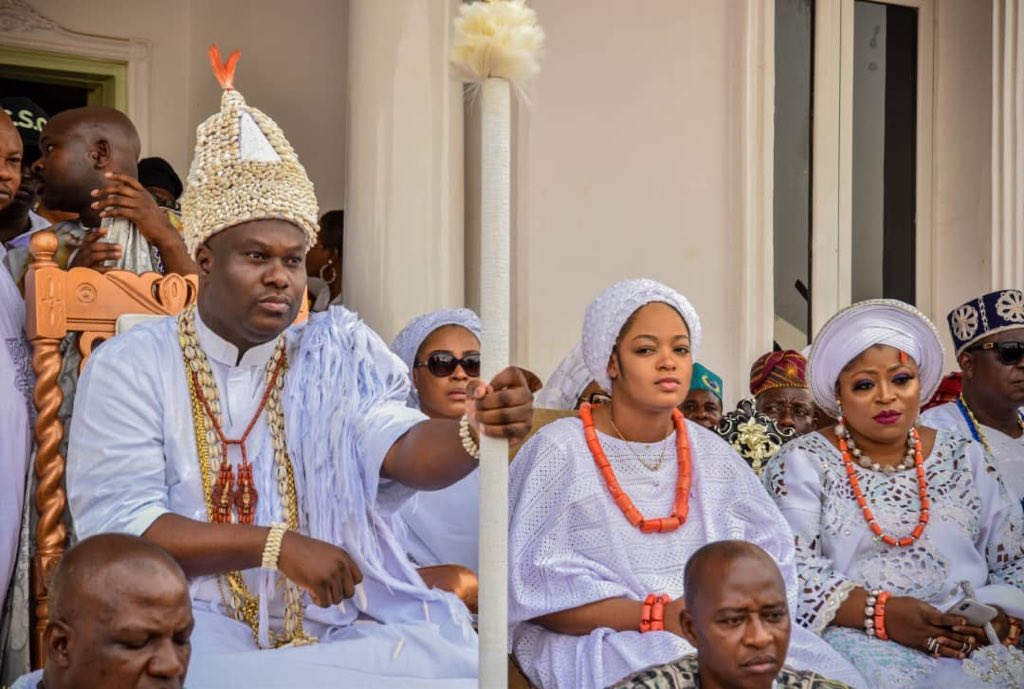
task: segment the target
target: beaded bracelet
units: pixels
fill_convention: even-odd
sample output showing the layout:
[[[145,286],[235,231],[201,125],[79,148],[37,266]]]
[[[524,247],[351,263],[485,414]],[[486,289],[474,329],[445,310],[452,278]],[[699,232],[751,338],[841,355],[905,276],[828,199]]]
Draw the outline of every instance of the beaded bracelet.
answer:
[[[1016,617],[1008,616],[1009,625],[1009,630],[1007,636],[1003,642],[1005,646],[1010,647],[1016,646],[1020,642],[1022,634],[1022,620]]]
[[[664,631],[664,609],[671,599],[666,595],[649,594],[645,599],[641,614],[640,631],[644,633],[651,631]]]
[[[864,624],[866,634],[870,637],[875,637],[876,635],[874,618],[876,610],[876,605],[879,597],[882,592],[882,589],[874,589],[869,591],[866,599],[865,610],[865,619]]]
[[[473,458],[479,460],[480,456],[480,451],[478,443],[474,440],[470,431],[470,423],[467,415],[464,413],[459,422],[459,433],[463,448]]]
[[[884,641],[889,639],[886,629],[885,620],[885,609],[887,602],[891,596],[891,593],[887,591],[881,591],[878,595],[873,619],[874,625],[875,636],[879,639]]]
[[[262,568],[267,570],[274,571],[278,570],[278,564],[284,535],[288,529],[285,523],[276,522],[271,524],[262,555]]]

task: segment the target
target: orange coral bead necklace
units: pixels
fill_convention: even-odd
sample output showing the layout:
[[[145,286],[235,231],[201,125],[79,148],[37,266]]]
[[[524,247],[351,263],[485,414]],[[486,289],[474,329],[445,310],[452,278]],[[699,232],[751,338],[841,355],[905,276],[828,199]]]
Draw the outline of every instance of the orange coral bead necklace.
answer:
[[[916,471],[920,506],[919,519],[910,536],[897,538],[884,532],[878,523],[868,505],[861,489],[848,442],[849,432],[846,426],[845,419],[841,419],[835,429],[845,470],[858,505],[866,522],[876,539],[895,547],[908,547],[919,539],[929,521],[930,501],[927,494],[927,481],[924,470],[924,462],[919,435],[916,429],[912,427],[908,435],[908,446],[913,452],[914,460],[913,465]]]
[[[600,444],[594,424],[591,405],[585,402],[579,410],[587,445],[614,501],[629,522],[643,533],[667,533],[677,530],[687,520],[692,469],[687,429],[682,413],[677,409],[673,410],[672,416],[676,432],[676,441],[678,472],[675,497],[672,513],[667,517],[652,519],[645,518],[622,488],[606,455]]]

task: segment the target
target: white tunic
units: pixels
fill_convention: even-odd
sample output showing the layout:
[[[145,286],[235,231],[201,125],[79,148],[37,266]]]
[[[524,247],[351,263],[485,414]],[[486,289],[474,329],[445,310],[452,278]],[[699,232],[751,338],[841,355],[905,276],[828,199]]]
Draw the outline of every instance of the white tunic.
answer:
[[[884,688],[929,686],[927,679],[941,663],[918,650],[868,637],[863,630],[829,626],[841,604],[855,587],[889,590],[895,596],[912,596],[945,611],[962,596],[958,582],[971,581],[980,601],[998,605],[1012,615],[1024,613],[1024,544],[1020,530],[1020,506],[1005,498],[995,478],[988,472],[980,445],[958,435],[939,430],[933,450],[925,462],[931,518],[920,539],[910,547],[893,547],[875,539],[858,507],[839,451],[816,431],[787,443],[766,467],[762,478],[796,535],[797,568],[802,582],[797,621],[824,637],[853,662],[870,683]],[[868,504],[883,531],[898,537],[910,534],[919,519],[919,501],[916,471],[903,471],[892,475],[856,467],[856,474]]]
[[[750,468],[718,436],[687,421],[693,469],[688,519],[680,529],[666,534],[643,534],[628,522],[611,497],[587,447],[580,419],[566,418],[545,426],[521,449],[511,467],[510,600],[509,619],[514,653],[529,679],[544,689],[605,687],[631,673],[651,665],[665,663],[695,651],[684,639],[670,632],[618,632],[602,627],[585,636],[559,635],[529,621],[539,616],[610,598],[642,600],[650,593],[663,593],[675,600],[684,593],[684,566],[691,554],[710,541],[742,539],[760,546],[777,561],[786,583],[791,609],[796,611],[797,589],[792,532]],[[644,466],[632,453],[639,454],[647,465],[656,466],[664,444],[627,443],[599,433],[600,440],[624,490],[643,514],[654,519],[670,513],[678,474],[673,436],[666,440],[664,459],[656,472]],[[820,639],[794,624],[787,665],[812,670],[862,689],[867,687],[860,675]]]
[[[196,449],[192,414],[175,319],[167,318],[141,324],[97,348],[79,381],[68,456],[67,482],[69,502],[78,538],[104,532],[143,533],[160,516],[170,511],[201,522],[207,519]],[[454,596],[427,591],[421,582],[390,589],[368,575],[360,553],[342,541],[365,574],[366,605],[351,599],[343,608],[306,606],[306,629],[327,643],[306,647],[256,652],[249,629],[225,614],[215,577],[199,577],[190,583],[197,621],[188,685],[195,688],[228,686],[279,687],[284,673],[292,686],[357,686],[373,675],[372,686],[406,686],[409,678],[446,678],[438,686],[474,686],[476,671],[476,636],[468,626],[465,608]],[[215,334],[197,317],[196,332],[217,381],[226,437],[239,438],[259,405],[274,341],[249,350],[238,360],[236,348]],[[405,389],[374,403],[365,417],[351,424],[358,428],[354,456],[335,459],[357,461],[365,495],[377,496],[375,511],[388,518],[412,491],[399,484],[379,480],[384,455],[401,435],[426,417],[405,406]],[[283,521],[269,430],[263,413],[248,439],[248,452],[259,497],[256,524]],[[249,588],[269,600],[269,613],[275,629],[281,629],[284,602],[274,576],[250,569],[244,573]],[[400,365],[365,325],[355,320],[355,331],[341,348],[365,341],[383,366]],[[386,559],[402,551],[382,518],[373,517],[374,537],[351,536],[378,543]],[[286,382],[303,371],[295,353],[309,328],[300,326],[286,332],[290,365]],[[300,501],[323,487],[310,485],[304,494],[297,466]],[[230,462],[237,466],[241,450],[234,444],[227,449]],[[285,418],[299,414],[283,394]],[[293,437],[289,429],[288,449],[307,440]],[[338,380],[326,379],[324,385],[342,385]],[[323,409],[323,420],[331,419],[329,409]]]
[[[403,505],[400,512],[407,531],[406,546],[410,557],[419,565],[454,564],[462,565],[478,572],[479,513],[480,480],[478,468],[464,478],[448,487],[434,491],[420,491]]]
[[[986,450],[986,457],[995,469],[1008,493],[1018,501],[1024,501],[1024,432],[1019,438],[1013,438],[998,430],[981,424],[981,430],[992,451],[990,455]],[[925,410],[921,415],[921,423],[926,426],[958,433],[968,438],[972,438],[971,429],[955,401]]]
[[[9,273],[0,267],[0,607],[5,599],[17,556],[22,511],[31,445],[30,420],[33,414],[32,395],[34,384],[29,346],[24,335],[25,317],[24,301]],[[0,261],[6,251],[0,243]]]

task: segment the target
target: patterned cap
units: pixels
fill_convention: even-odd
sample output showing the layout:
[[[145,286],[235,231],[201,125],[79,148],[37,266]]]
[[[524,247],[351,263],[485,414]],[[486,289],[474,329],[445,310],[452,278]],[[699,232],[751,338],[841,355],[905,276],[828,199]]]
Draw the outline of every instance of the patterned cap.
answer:
[[[794,350],[772,351],[763,355],[754,362],[750,374],[750,393],[756,397],[766,390],[780,388],[808,388],[805,374],[806,364],[806,358],[800,353]]]
[[[693,368],[690,385],[690,391],[699,390],[706,390],[714,394],[721,403],[723,383],[722,378],[703,365],[695,362]]]
[[[277,219],[291,222],[306,234],[308,249],[315,245],[318,231],[318,208],[313,185],[278,125],[260,110],[248,106],[240,93],[233,89],[234,72],[240,53],[237,49],[230,55],[226,65],[222,65],[219,50],[215,44],[208,49],[213,70],[224,91],[221,102],[221,109],[198,127],[195,152],[181,204],[187,250],[194,256],[196,249],[214,234],[235,225],[256,220]]]
[[[1024,292],[1017,289],[1007,289],[992,292],[973,299],[952,310],[947,317],[954,346],[958,357],[971,345],[983,338],[995,333],[1015,328],[1024,328]]]

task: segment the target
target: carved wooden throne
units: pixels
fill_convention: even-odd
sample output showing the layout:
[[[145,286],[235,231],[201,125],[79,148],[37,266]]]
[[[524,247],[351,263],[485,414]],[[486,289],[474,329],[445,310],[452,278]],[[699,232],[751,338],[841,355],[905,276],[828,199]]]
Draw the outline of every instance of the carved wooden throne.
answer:
[[[124,271],[99,272],[84,268],[62,269],[52,260],[59,244],[52,231],[39,231],[31,238],[30,251],[34,259],[26,276],[26,333],[33,347],[32,364],[37,378],[34,394],[37,417],[33,431],[36,445],[35,471],[38,482],[34,501],[38,517],[32,572],[32,596],[35,603],[34,632],[31,637],[33,667],[41,667],[44,660],[43,636],[48,613],[47,588],[49,577],[66,549],[67,531],[63,519],[68,500],[64,486],[65,458],[59,451],[65,430],[58,414],[64,395],[57,381],[63,362],[61,343],[68,334],[79,333],[78,344],[83,366],[96,346],[114,334],[118,317],[125,314],[174,315],[196,301],[198,289],[196,277],[171,274],[164,277],[157,273],[136,274]]]

